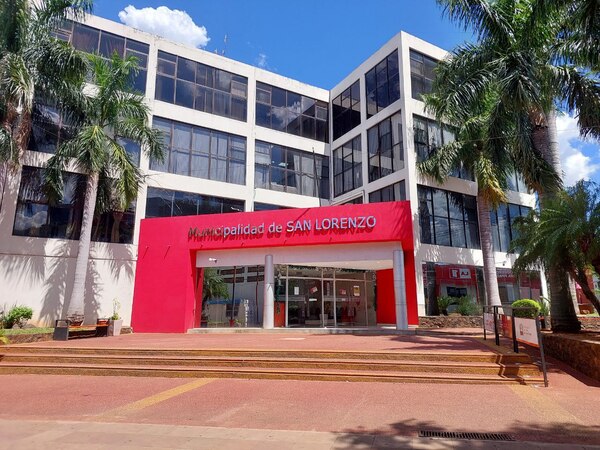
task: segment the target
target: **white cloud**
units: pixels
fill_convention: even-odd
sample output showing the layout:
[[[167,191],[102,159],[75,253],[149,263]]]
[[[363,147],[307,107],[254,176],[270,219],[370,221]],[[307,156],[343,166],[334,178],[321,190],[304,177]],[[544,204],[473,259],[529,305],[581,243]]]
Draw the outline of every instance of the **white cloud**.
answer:
[[[256,65],[260,68],[266,69],[268,66],[267,59],[268,59],[267,55],[263,53],[259,53],[259,54],[256,60]]]
[[[571,186],[581,179],[588,179],[593,175],[600,170],[600,164],[593,161],[592,157],[586,155],[582,150],[584,142],[580,137],[576,118],[566,115],[557,117],[557,127],[559,146],[564,175],[564,182],[566,186]]]
[[[196,25],[191,17],[185,11],[173,10],[165,6],[160,6],[156,8],[149,7],[138,9],[130,5],[119,13],[119,18],[122,23],[137,29],[161,36],[174,41],[195,47],[205,47],[210,40],[205,27]]]

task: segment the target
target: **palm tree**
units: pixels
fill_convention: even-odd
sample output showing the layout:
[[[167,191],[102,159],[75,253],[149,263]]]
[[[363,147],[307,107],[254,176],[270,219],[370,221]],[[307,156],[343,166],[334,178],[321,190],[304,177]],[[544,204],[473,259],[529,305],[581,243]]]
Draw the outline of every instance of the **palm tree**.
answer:
[[[35,2],[27,0],[3,0],[0,4],[0,98],[0,208],[1,210],[7,176],[18,168],[28,144],[32,123],[32,108],[37,97],[60,104],[68,103],[81,94],[80,86],[85,77],[86,61],[82,55],[65,42],[52,37],[51,33],[63,19],[79,19],[92,9],[92,0],[46,0],[42,2]]]
[[[576,34],[568,22],[571,3],[547,0],[438,0],[444,7],[445,14],[468,30],[474,31],[478,39],[477,44],[464,44],[453,51],[446,70],[440,82],[447,90],[445,110],[450,110],[461,105],[466,99],[479,98],[492,88],[497,90],[497,102],[487,121],[491,137],[501,136],[508,131],[524,139],[531,140],[533,151],[547,161],[561,175],[556,125],[556,105],[562,105],[578,115],[578,123],[582,134],[600,138],[600,87],[595,77],[582,64],[582,55],[573,51],[573,46],[566,43]],[[548,274],[552,303],[552,326],[554,331],[578,331],[580,327],[570,295],[566,273],[550,268]],[[531,164],[535,160],[517,153],[516,164],[522,170],[526,164],[531,171],[537,170]],[[552,189],[539,191],[542,207],[554,195]],[[501,143],[492,138],[492,146]]]
[[[539,264],[569,273],[580,285],[584,293],[598,311],[600,311],[600,303],[595,293],[588,285],[587,275],[591,269],[600,274],[600,188],[595,183],[580,181],[573,187],[563,191],[547,202],[547,206],[539,214],[534,212],[528,217],[520,219],[515,223],[520,236],[511,244],[520,252],[515,264],[515,270],[522,271],[533,265]]]
[[[426,109],[430,112],[441,122],[449,124],[454,127],[456,140],[431,152],[428,158],[418,164],[420,172],[441,184],[450,176],[454,168],[461,166],[473,175],[477,184],[477,200],[480,241],[483,257],[483,269],[487,302],[491,306],[501,306],[493,246],[491,218],[490,212],[506,201],[507,179],[515,168],[515,161],[525,154],[532,160],[524,167],[523,176],[530,186],[547,185],[559,185],[559,179],[548,164],[531,150],[531,141],[516,139],[513,133],[508,133],[495,139],[493,146],[487,126],[497,100],[496,89],[488,91],[483,98],[470,98],[451,109],[444,109],[448,102],[447,91],[440,80],[446,78],[445,71],[449,69],[450,63],[441,60],[436,70],[441,76],[434,82],[432,94],[425,96]],[[528,167],[535,167],[537,171],[529,171]]]
[[[73,138],[61,144],[56,153],[48,162],[46,173],[46,183],[51,196],[58,197],[62,194],[63,180],[62,173],[71,163],[87,176],[83,214],[73,288],[68,309],[68,316],[82,316],[84,309],[84,291],[88,262],[93,219],[98,199],[101,206],[107,203],[107,196],[117,200],[117,206],[122,212],[137,196],[139,186],[143,179],[141,172],[120,143],[119,138],[129,139],[140,144],[149,157],[160,161],[164,158],[160,133],[149,126],[148,117],[149,110],[142,96],[131,92],[129,85],[131,75],[137,71],[137,60],[131,57],[124,60],[115,54],[110,61],[95,55],[90,55],[91,69],[91,82],[95,85],[86,87],[83,104],[79,105],[84,117],[78,126]],[[98,192],[105,193],[110,189],[112,194],[97,196]]]

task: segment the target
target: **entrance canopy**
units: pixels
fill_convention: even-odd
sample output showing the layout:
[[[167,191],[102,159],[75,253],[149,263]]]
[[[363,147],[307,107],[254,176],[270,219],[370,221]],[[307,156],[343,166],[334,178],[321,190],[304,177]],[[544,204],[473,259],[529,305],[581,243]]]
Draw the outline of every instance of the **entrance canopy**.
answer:
[[[198,268],[232,266],[247,264],[264,264],[267,255],[272,264],[286,263],[382,271],[394,267],[394,253],[402,253],[404,260],[405,297],[414,302],[416,315],[416,286],[414,260],[412,220],[409,202],[388,202],[360,205],[348,205],[314,208],[148,219],[142,220],[141,224],[132,318],[132,327],[139,332],[184,332],[193,327],[202,290]],[[393,282],[386,293],[393,304]]]

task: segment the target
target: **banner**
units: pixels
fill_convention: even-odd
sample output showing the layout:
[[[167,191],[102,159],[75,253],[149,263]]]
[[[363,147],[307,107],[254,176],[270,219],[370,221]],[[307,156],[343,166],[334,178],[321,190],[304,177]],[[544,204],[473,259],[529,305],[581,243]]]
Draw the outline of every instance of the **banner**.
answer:
[[[516,340],[520,342],[529,344],[536,347],[539,347],[539,343],[537,330],[536,326],[535,319],[521,318],[514,318],[515,322]]]
[[[494,318],[494,314],[492,313],[485,313],[483,314],[484,318],[484,327],[486,331],[491,333],[495,333]]]

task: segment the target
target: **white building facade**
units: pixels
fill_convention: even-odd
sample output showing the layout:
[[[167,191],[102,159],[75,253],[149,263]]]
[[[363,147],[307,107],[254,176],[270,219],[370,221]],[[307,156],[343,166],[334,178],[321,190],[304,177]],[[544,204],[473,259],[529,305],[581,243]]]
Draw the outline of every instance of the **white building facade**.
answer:
[[[137,257],[144,249],[138,247],[140,222],[144,218],[345,204],[408,200],[412,211],[419,316],[437,312],[434,299],[440,296],[472,296],[482,302],[482,259],[477,228],[476,183],[461,169],[441,187],[417,174],[417,159],[452,137],[452,133],[429,119],[419,96],[429,88],[435,61],[446,56],[443,50],[401,31],[330,91],[315,87],[212,53],[184,46],[92,15],[82,24],[71,24],[58,34],[81,50],[109,55],[114,52],[138,57],[141,69],[134,85],[145,93],[154,125],[166,135],[166,162],[162,165],[148,159],[134,146],[127,144],[147,178],[135,204],[126,212],[108,213],[96,219],[86,289],[86,316],[110,316],[115,298],[121,305],[120,312],[128,325],[131,313]],[[77,175],[68,176],[62,204],[50,204],[43,194],[39,177],[57,142],[68,135],[68,128],[52,105],[38,105],[30,148],[26,153],[21,172],[8,176],[0,213],[0,310],[17,304],[33,307],[35,323],[48,325],[65,316],[73,278],[82,205]],[[496,255],[503,301],[539,296],[544,283],[537,274],[519,281],[509,273],[515,256],[507,252],[514,218],[535,206],[535,200],[515,176],[507,205],[494,214]]]

